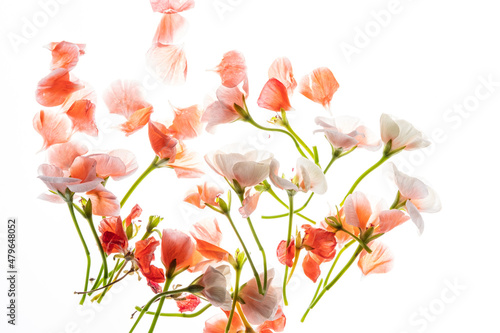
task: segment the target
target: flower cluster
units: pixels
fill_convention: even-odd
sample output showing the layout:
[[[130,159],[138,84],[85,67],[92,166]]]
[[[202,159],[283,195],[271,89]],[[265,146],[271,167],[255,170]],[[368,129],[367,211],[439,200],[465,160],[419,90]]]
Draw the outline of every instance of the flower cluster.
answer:
[[[255,102],[259,107],[271,111],[268,128],[255,121],[247,104],[250,98],[248,67],[242,53],[234,50],[225,53],[209,75],[220,75],[221,84],[215,93],[217,98],[205,108],[197,106],[171,107],[172,123],[156,122],[154,109],[138,82],[122,80],[113,81],[103,93],[104,110],[124,118],[118,129],[125,137],[146,130],[153,160],[120,199],[107,188],[110,181],[122,181],[140,168],[133,152],[119,148],[107,152],[91,151],[82,142],[82,137],[100,135],[95,119],[97,94],[89,85],[75,78],[72,72],[85,52],[85,45],[63,41],[47,45],[53,56],[49,74],[38,83],[36,99],[45,109],[36,114],[32,124],[42,138],[47,161],[38,168],[40,179],[48,188],[39,198],[55,203],[65,203],[86,254],[87,262],[84,289],[75,293],[81,295],[80,304],[90,295],[92,301],[101,302],[110,288],[131,275],[145,281],[144,304],[136,307],[138,313],[130,331],[134,331],[145,317],[152,318],[149,331],[153,331],[160,316],[200,316],[209,308],[216,308],[218,313],[207,319],[203,329],[204,333],[253,332],[270,333],[284,331],[286,323],[287,285],[297,268],[319,287],[302,320],[355,262],[364,275],[389,272],[393,265],[393,254],[379,238],[411,219],[420,234],[425,230],[421,213],[440,211],[440,202],[434,190],[418,179],[402,173],[391,162],[395,198],[391,206],[358,190],[358,185],[377,168],[401,152],[426,147],[431,143],[408,122],[386,114],[380,115],[380,136],[352,116],[331,116],[331,101],[339,85],[331,70],[325,67],[316,68],[296,81],[290,60],[284,57],[274,60],[268,71],[268,79]],[[139,195],[136,191],[151,172],[158,169],[172,169],[178,178],[201,178],[204,174],[204,164],[228,185],[220,186],[201,180],[182,197],[175,188],[174,200],[180,197],[194,209],[206,210],[214,215],[200,220],[188,221],[185,231],[159,226],[165,220],[158,215],[149,215],[145,224],[140,220],[144,212],[139,204],[123,209],[132,195],[135,202],[145,202],[148,195],[162,195],[150,192]],[[151,0],[152,10],[162,15],[147,58],[157,74],[167,84],[181,84],[186,80],[187,60],[179,41],[187,22],[181,13],[194,7],[194,0]],[[199,154],[190,149],[185,141],[220,130],[234,121],[244,122],[257,130],[282,134],[288,149],[294,146],[297,159],[292,172],[288,173],[279,160],[279,153],[231,146]],[[340,203],[330,201],[332,209],[318,221],[307,217],[307,209],[314,195],[329,195],[329,170],[334,162],[359,149],[381,152],[380,159],[358,177]],[[330,115],[303,120],[318,125],[312,134],[324,136],[328,160],[323,158],[323,147],[309,146],[293,128],[287,116],[289,112],[302,113],[293,107],[295,89],[304,97],[323,106]],[[285,208],[282,214],[261,217],[265,219],[283,218],[288,222],[281,235],[269,235],[270,244],[262,243],[253,221],[260,202],[270,198]],[[100,255],[101,266],[95,279],[90,279],[91,266],[90,251],[80,226],[81,218],[88,224]],[[239,243],[238,249],[224,246],[220,222],[229,225],[233,233],[223,235]],[[340,257],[353,244],[357,246],[345,266],[333,276]],[[165,302],[176,304],[179,312],[166,314],[161,312]],[[268,267],[268,253],[275,253],[281,267]],[[248,250],[248,237],[260,251],[258,258]],[[242,233],[236,218],[245,220],[251,233]],[[254,276],[245,283],[240,282],[243,271]],[[295,199],[308,197],[297,209]]]

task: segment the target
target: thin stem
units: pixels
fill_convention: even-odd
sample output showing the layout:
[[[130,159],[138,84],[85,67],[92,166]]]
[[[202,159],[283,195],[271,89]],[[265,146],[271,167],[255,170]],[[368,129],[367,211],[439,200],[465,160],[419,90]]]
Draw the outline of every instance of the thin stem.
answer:
[[[158,320],[162,308],[165,300],[165,296],[162,296],[157,307],[157,310],[155,314],[149,330],[149,333],[155,332],[154,331],[154,329]],[[166,291],[168,291],[168,289],[173,279],[172,277],[167,277],[163,290]]]
[[[125,267],[125,265],[126,264],[122,265],[118,272],[115,276],[113,280],[113,276],[110,278],[110,282],[112,278],[112,282],[108,283],[108,285],[104,291],[101,294],[97,301],[99,303],[101,302],[107,292],[112,286],[118,278],[118,277],[122,272]],[[126,263],[127,261],[124,262]]]
[[[292,228],[294,211],[293,208],[293,202],[294,194],[290,192],[288,192],[289,202],[289,222],[288,227],[287,240],[285,250],[285,254],[287,255],[289,246],[291,241]],[[286,288],[288,279],[288,271],[289,267],[285,263],[285,270],[283,282],[283,297],[284,303],[287,307],[288,303],[286,292]]]
[[[264,295],[267,289],[267,260],[265,251],[253,226],[253,224],[250,217],[247,217],[246,219],[258,248],[261,253],[263,260],[264,277],[263,286],[263,291],[262,295]],[[243,204],[244,197],[243,199],[243,193],[237,193],[237,194],[242,204]]]
[[[249,117],[249,118],[245,120],[245,121],[262,130],[269,131],[280,132],[285,134],[289,136],[293,141],[298,151],[303,157],[307,158],[306,154],[301,149],[299,144],[293,135],[287,131],[277,128],[270,128],[262,126],[257,123],[252,119],[254,118]]]
[[[350,267],[357,257],[362,251],[363,250],[362,246],[358,246],[357,248],[350,259],[347,263],[331,282],[325,287],[323,289],[320,294],[315,297],[313,301],[302,318],[301,321],[302,322],[304,321],[309,311],[314,308],[314,307],[326,292],[327,291],[331,289]]]
[[[295,251],[294,257],[294,261],[289,275],[286,283],[288,284],[290,281],[291,277],[292,277],[298,262],[299,257],[300,253],[301,250],[296,248]]]
[[[257,284],[259,291],[259,293],[264,294],[264,290],[263,290],[259,275],[256,269],[252,259],[248,250],[236,227],[231,217],[229,212],[228,212],[224,214],[230,223],[245,253],[253,272],[256,279]]]
[[[302,323],[305,319],[305,318],[311,309],[312,309],[311,306],[318,294],[321,286],[323,282],[323,279],[321,279],[319,283],[315,293],[308,308],[302,318],[301,321]]]
[[[121,268],[124,263],[120,260],[117,260],[113,270],[110,271],[109,274],[110,277],[109,282],[111,282],[114,275],[117,271],[117,270]],[[92,288],[92,290],[94,290],[100,286],[102,283],[103,285],[107,284],[106,280],[103,278],[98,278]],[[101,271],[103,269],[102,265],[101,267]],[[92,293],[88,294],[91,295],[91,294]],[[121,266],[120,264],[121,262]]]
[[[198,316],[205,312],[206,310],[212,306],[212,304],[209,304],[204,307],[198,311],[193,313],[188,314],[186,313],[160,313],[161,318],[162,317],[176,317],[189,318],[193,318]],[[149,311],[144,314],[150,315],[154,315],[157,313],[155,312]],[[138,311],[142,311],[142,307],[137,306],[134,308]]]
[[[68,200],[66,202],[76,229],[85,251],[87,259],[87,268],[85,282],[84,287],[84,291],[88,291],[88,285],[90,272],[91,262],[90,252],[89,251],[77,221],[76,218],[72,201]],[[81,299],[79,305],[83,305],[84,302],[86,297],[86,294],[84,294]]]
[[[128,272],[128,273],[123,275],[121,278],[117,279],[116,279],[112,282],[107,285],[90,291],[84,292],[75,292],[75,294],[83,294],[87,293],[87,294],[91,293],[95,291],[102,290],[102,289],[110,287],[110,286],[119,282],[129,275],[132,272]]]
[[[384,155],[383,155],[381,159],[364,172],[354,183],[348,192],[345,196],[340,205],[341,206],[342,206],[349,195],[352,194],[360,182],[369,174],[376,169],[391,157],[390,156]]]
[[[101,267],[97,277],[94,284],[91,288],[91,293],[90,291],[89,296],[91,295],[94,290],[98,287],[98,284],[100,284],[101,278],[103,271],[103,265],[101,265]]]
[[[163,292],[156,295],[148,301],[148,303],[143,307],[141,312],[139,316],[133,326],[129,332],[129,333],[133,332],[142,318],[149,308],[158,298],[172,294],[175,294],[185,292],[190,292],[191,289],[188,287],[186,288],[180,289]]]
[[[282,201],[272,189],[273,188],[270,188],[266,191],[274,198],[287,209],[289,209],[289,207],[286,203]],[[272,219],[280,217],[284,217],[288,216],[288,212],[283,214],[271,216],[261,216],[262,219]],[[296,215],[308,221],[313,224],[315,224],[317,223],[313,220],[299,213],[296,213]]]
[[[244,325],[246,329],[245,328],[245,333],[255,333],[255,332],[252,327],[252,326],[248,321],[239,303],[237,303],[236,306],[236,308],[240,317],[240,318]]]
[[[239,268],[236,268],[236,276],[235,289],[233,295],[233,300],[231,309],[230,313],[228,317],[228,322],[225,329],[225,333],[229,332],[232,321],[234,314],[235,309],[238,302],[239,285],[240,281],[241,271],[241,267],[237,267]]]
[[[120,207],[123,207],[130,196],[141,182],[155,169],[157,168],[156,162],[157,163],[159,159],[158,155],[157,157],[156,155],[152,162],[148,167],[139,177],[134,183],[128,191],[123,198],[120,203]]]
[[[330,277],[340,257],[346,249],[347,250],[355,241],[356,240],[352,240],[346,244],[339,252],[336,257],[325,279],[324,283],[324,287],[326,287],[328,283]]]
[[[285,127],[292,135],[298,142],[308,153],[312,158],[314,161],[315,159],[315,155],[313,152],[298,135],[291,127],[288,122],[287,120],[285,123]]]
[[[98,247],[101,256],[103,269],[103,274],[104,272],[103,278],[106,279],[108,278],[108,273],[107,258],[106,253],[105,253],[98,235],[93,222],[92,215],[88,216],[86,216],[86,220],[87,220],[93,235]]]

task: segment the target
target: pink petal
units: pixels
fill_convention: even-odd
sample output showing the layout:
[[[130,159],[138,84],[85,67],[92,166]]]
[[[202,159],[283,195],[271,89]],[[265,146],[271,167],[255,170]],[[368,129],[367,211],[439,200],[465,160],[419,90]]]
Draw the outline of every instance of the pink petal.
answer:
[[[321,273],[321,271],[319,267],[319,264],[313,259],[309,253],[308,252],[303,260],[302,265],[302,266],[304,273],[311,281],[316,282]]]
[[[118,80],[112,83],[103,96],[104,101],[111,113],[119,114],[124,116],[128,119],[138,110],[146,108],[151,105],[145,101],[143,94],[143,90],[139,83],[134,81]]]
[[[126,218],[124,222],[126,227],[127,227],[131,224],[133,220],[137,219],[142,214],[142,210],[140,206],[137,203],[132,209],[130,213]],[[137,249],[137,244],[136,247],[136,253],[138,252]],[[158,244],[159,246],[159,241]]]
[[[96,167],[96,172],[97,176],[104,179],[111,176],[118,175],[123,175],[126,171],[125,165],[122,160],[116,157],[111,156],[107,154],[92,154],[87,156],[97,162]]]
[[[201,302],[201,301],[198,297],[191,294],[187,294],[184,298],[184,300],[176,300],[176,303],[178,307],[180,313],[191,312],[195,310]]]
[[[286,246],[286,242],[287,241],[283,240],[279,243],[277,250],[277,254],[278,260],[281,264],[286,265],[289,267],[293,267],[293,260],[295,256],[295,241],[293,238],[290,242],[288,247]]]
[[[246,72],[247,68],[243,54],[237,51],[233,50],[225,53],[221,62],[215,69],[219,74],[221,78],[222,85],[229,88],[233,88],[240,84],[246,77],[247,73]]]
[[[192,264],[192,260],[195,250],[194,244],[189,236],[182,232],[171,229],[164,229],[162,233],[161,250],[161,260],[168,272],[171,263],[176,259],[176,271],[180,270],[189,266]]]
[[[384,244],[376,240],[369,243],[368,245],[372,251],[372,253],[368,253],[363,250],[359,258],[358,262],[358,266],[361,270],[364,275],[367,275],[377,273],[385,273],[389,272],[392,268],[394,259],[392,254]]]
[[[396,209],[389,210],[383,211],[379,214],[379,224],[380,230],[379,228],[380,233],[385,233],[402,224],[410,219],[404,212]]]
[[[61,204],[66,202],[58,195],[44,193],[38,196],[39,199],[54,203],[56,203]]]
[[[258,202],[261,194],[261,192],[257,192],[251,195],[249,194],[250,190],[247,190],[247,193],[242,203],[242,207],[238,209],[242,217],[245,218],[249,217],[255,210],[257,207]]]
[[[176,153],[177,140],[163,133],[160,129],[162,125],[158,123],[150,121],[148,127],[148,132],[151,145],[157,156],[158,156],[162,159],[168,159],[172,162],[175,161]]]
[[[89,100],[83,99],[75,102],[71,106],[66,113],[71,120],[73,125],[73,130],[81,132],[87,134],[91,136],[98,136],[98,129],[95,122],[95,105]]]
[[[89,197],[92,203],[92,212],[94,215],[105,216],[118,216],[120,213],[120,205],[119,201],[116,196],[101,185],[98,185],[96,188],[86,193]]]
[[[160,22],[157,28],[155,35],[153,39],[153,44],[157,44],[168,45],[174,43],[178,38],[181,33],[186,29],[187,23],[186,19],[182,16],[178,14],[174,13],[175,14],[163,14]]]
[[[295,184],[290,181],[279,176],[278,177],[279,169],[279,162],[275,159],[273,159],[270,164],[270,170],[269,177],[272,183],[277,187],[284,190],[290,190],[299,191],[299,189]]]
[[[149,50],[147,54],[147,60],[149,65],[152,70],[165,84],[172,85],[179,85],[185,82],[187,74],[187,61],[186,56],[182,47],[178,45],[170,44],[169,45],[155,44]]]
[[[360,192],[355,192],[349,195],[346,200],[344,205],[345,219],[346,223],[353,226],[360,228],[361,230],[365,230],[370,219],[372,215],[372,212],[370,203],[364,194]]]
[[[54,43],[50,48],[52,52],[52,57],[51,70],[59,68],[64,68],[68,70],[72,70],[78,62],[79,56],[84,54],[85,44],[76,44],[69,42],[63,41],[58,43]]]
[[[38,82],[38,86],[36,92],[36,99],[38,103],[44,106],[49,107],[61,105],[70,94],[85,87],[83,85],[76,82],[71,82],[68,70],[63,68],[59,68],[54,70],[49,74]]]
[[[329,105],[334,93],[338,90],[339,85],[333,74],[329,69],[325,67],[321,67],[316,69],[311,73],[301,79],[299,85],[299,92],[306,97],[314,102],[318,103],[322,105],[326,108],[329,108]]]
[[[178,178],[198,178],[204,175],[204,172],[200,169],[202,169],[202,160],[198,153],[185,149],[181,142],[177,146],[177,152],[175,156],[175,161],[169,163],[166,165],[174,170]]]
[[[33,119],[33,126],[36,131],[41,135],[44,141],[43,148],[41,149],[46,149],[51,146],[55,144],[68,142],[71,136],[71,121],[66,115],[52,110],[48,111],[42,111],[38,112]]]
[[[234,174],[235,178],[238,182],[242,188],[253,186],[257,185],[268,177],[269,173],[269,164],[251,161],[242,161],[234,164],[233,169]]]
[[[265,322],[257,328],[256,332],[259,333],[264,333],[283,332],[286,324],[286,318],[283,311],[282,307],[280,306],[273,320],[267,321]]]
[[[76,157],[84,155],[88,152],[88,148],[83,144],[75,141],[71,141],[65,143],[53,145],[47,151],[47,155],[49,163],[58,167],[64,170],[68,170],[71,166],[73,162]]]
[[[420,235],[423,233],[424,229],[424,222],[422,217],[419,211],[412,202],[413,201],[409,200],[406,203],[406,209],[412,220],[417,227]]]
[[[324,174],[322,170],[313,162],[303,157],[299,157],[297,160],[297,174],[299,185],[302,191],[306,192],[310,191],[314,192],[318,194],[324,194],[327,190],[327,182]]]
[[[206,321],[204,326],[203,333],[224,333],[228,322],[228,317],[221,313],[210,318]],[[245,327],[242,322],[237,312],[235,311],[230,327],[229,333],[235,333],[240,332],[245,329]]]
[[[269,78],[275,78],[279,80],[283,84],[287,90],[288,95],[291,96],[293,92],[297,85],[297,83],[294,77],[291,63],[289,59],[285,57],[281,57],[276,59],[272,64],[269,69],[268,74]]]
[[[134,173],[138,168],[137,160],[134,154],[128,150],[122,149],[117,149],[109,152],[108,154],[109,156],[118,158],[122,161],[125,166],[125,172],[121,174],[115,174],[111,176],[114,180],[120,180]]]
[[[61,106],[61,108],[60,112],[66,112],[72,107],[74,103],[80,100],[88,100],[95,104],[97,103],[97,97],[96,93],[94,89],[87,85],[84,88],[72,93],[69,95]]]
[[[416,178],[407,175],[399,171],[395,165],[391,163],[394,173],[395,177],[395,181],[400,193],[404,198],[411,199],[421,199],[427,197],[429,193],[428,188],[423,182]]]
[[[268,80],[262,90],[257,103],[261,107],[273,111],[279,112],[282,110],[287,111],[292,109],[285,86],[278,80],[274,78]]]
[[[134,133],[143,127],[149,122],[151,114],[153,110],[152,106],[150,106],[145,108],[137,110],[130,116],[126,122],[120,125],[120,129],[128,136]]]
[[[196,137],[202,133],[203,127],[201,122],[201,118],[203,114],[203,110],[201,110],[197,105],[193,105],[186,108],[177,108],[173,107],[175,117],[172,124],[168,129],[168,130],[175,138],[183,140],[187,139],[191,139]]]

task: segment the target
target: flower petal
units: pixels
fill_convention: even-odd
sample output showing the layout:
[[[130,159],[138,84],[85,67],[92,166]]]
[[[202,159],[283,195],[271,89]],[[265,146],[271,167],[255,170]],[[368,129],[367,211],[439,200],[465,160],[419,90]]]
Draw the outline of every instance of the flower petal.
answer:
[[[281,110],[288,111],[292,109],[288,96],[287,88],[276,78],[270,78],[267,82],[263,88],[257,102],[258,106],[272,111],[280,112]]]
[[[92,212],[94,215],[105,216],[116,216],[120,214],[120,203],[116,196],[100,184],[92,190],[86,193],[89,197],[92,202]]]
[[[154,12],[167,13],[176,13],[180,12],[194,8],[195,4],[195,0],[150,0],[151,5]]]
[[[233,50],[225,53],[221,62],[216,68],[215,71],[219,73],[220,77],[221,77],[222,85],[229,88],[233,88],[240,84],[246,77],[247,75],[246,71],[247,69],[245,61],[243,54],[237,51]]]
[[[177,108],[173,107],[175,117],[171,125],[168,129],[169,133],[173,135],[176,138],[181,140],[190,139],[194,138],[201,134],[203,127],[201,122],[201,118],[203,114],[203,110],[198,107],[198,105],[193,105],[186,108]]]
[[[268,71],[268,76],[271,80],[271,78],[275,78],[279,80],[283,84],[287,90],[288,95],[291,96],[293,92],[297,85],[297,83],[294,77],[291,63],[289,59],[285,57],[275,59]]]
[[[318,103],[322,105],[326,108],[328,108],[334,94],[339,87],[339,85],[333,74],[329,69],[325,67],[321,67],[316,69],[311,73],[301,79],[299,85],[299,92],[306,97],[314,102]]]
[[[175,13],[172,14],[163,14],[160,22],[157,28],[155,35],[153,39],[153,44],[157,44],[168,45],[174,43],[187,30],[187,21],[182,15]]]
[[[183,46],[171,44],[167,45],[158,44],[154,44],[149,50],[147,54],[147,60],[151,69],[165,84],[172,85],[179,85],[185,82],[187,74],[187,61],[185,53],[182,47]]]
[[[170,163],[175,161],[176,153],[177,140],[168,135],[164,134],[160,129],[162,125],[156,122],[150,121],[148,127],[148,133],[152,149],[153,149],[157,156],[158,156],[162,159],[169,159]]]
[[[78,62],[79,56],[84,54],[85,44],[76,44],[69,42],[64,41],[57,43],[53,43],[49,48],[52,52],[52,57],[51,70],[60,68],[64,68],[68,70],[72,70]]]
[[[84,155],[88,152],[88,148],[83,144],[79,142],[72,141],[64,143],[53,145],[47,151],[47,156],[49,163],[58,167],[64,170],[68,170],[71,166],[73,162],[76,157]]]
[[[393,209],[389,210],[382,211],[379,215],[379,228],[380,226],[379,233],[385,233],[402,224],[410,219],[407,215],[403,212],[397,209]]]
[[[103,96],[104,101],[111,113],[122,115],[128,119],[138,110],[146,108],[151,105],[145,101],[142,87],[137,81],[117,80],[112,83]]]
[[[313,162],[303,157],[299,157],[297,160],[297,173],[299,184],[302,191],[306,192],[310,191],[314,192],[318,194],[324,194],[327,190],[327,182],[324,174],[322,170]]]
[[[134,133],[143,127],[149,122],[151,114],[153,111],[152,105],[147,107],[136,111],[128,118],[128,120],[120,125],[120,129],[128,136]]]
[[[392,254],[384,244],[376,240],[369,243],[368,245],[372,251],[372,253],[367,253],[364,249],[359,258],[358,262],[358,266],[361,270],[364,275],[367,275],[377,273],[385,273],[389,272],[392,268],[394,259]]]
[[[69,71],[64,68],[59,68],[50,72],[48,75],[38,82],[38,86],[36,92],[36,99],[39,104],[47,107],[51,107],[61,105],[70,94],[85,87],[84,85],[70,80]]]
[[[38,112],[33,119],[33,126],[36,131],[41,135],[44,141],[43,148],[41,149],[46,149],[51,146],[55,144],[69,142],[71,135],[71,121],[65,114],[50,110],[51,111],[45,111],[41,110],[43,111]]]
[[[97,136],[99,131],[95,122],[95,104],[89,100],[85,99],[80,99],[82,100],[75,101],[66,113],[71,120],[74,130],[87,134],[91,136]]]

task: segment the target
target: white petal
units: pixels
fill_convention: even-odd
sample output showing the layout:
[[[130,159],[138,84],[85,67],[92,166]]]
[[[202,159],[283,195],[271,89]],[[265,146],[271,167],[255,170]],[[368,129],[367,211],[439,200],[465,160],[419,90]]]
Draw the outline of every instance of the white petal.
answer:
[[[421,235],[423,233],[424,229],[424,222],[422,217],[420,213],[413,203],[409,200],[406,203],[406,207],[407,211],[415,225],[417,226],[419,234]]]
[[[327,190],[327,182],[324,174],[320,168],[313,162],[303,157],[299,157],[297,160],[297,170],[299,178],[299,182],[302,183],[302,179],[306,180],[307,178],[308,185],[305,189],[306,191],[310,190],[318,194],[324,194]]]

